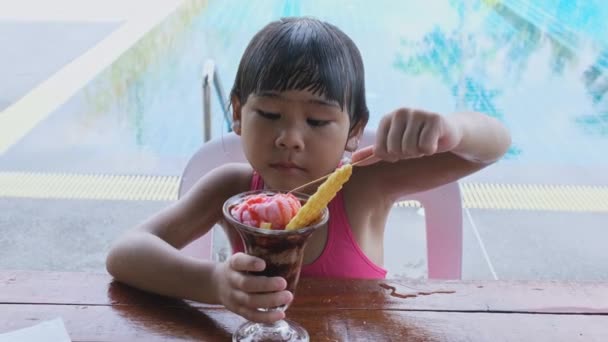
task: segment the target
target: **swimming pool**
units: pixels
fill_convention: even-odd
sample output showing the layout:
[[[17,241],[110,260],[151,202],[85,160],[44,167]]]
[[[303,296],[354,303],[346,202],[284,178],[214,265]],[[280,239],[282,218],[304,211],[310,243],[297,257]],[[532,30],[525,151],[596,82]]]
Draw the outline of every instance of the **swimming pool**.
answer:
[[[84,172],[103,172],[179,175],[187,159],[202,143],[201,110],[201,74],[205,59],[214,58],[227,93],[234,77],[240,56],[246,44],[255,32],[269,21],[292,15],[311,15],[334,23],[350,35],[360,48],[366,65],[367,97],[372,115],[369,126],[374,128],[382,115],[400,106],[418,107],[444,113],[460,110],[482,111],[503,121],[512,130],[513,146],[500,165],[541,165],[552,168],[561,167],[608,168],[606,153],[608,149],[608,40],[608,26],[603,19],[608,15],[608,6],[596,1],[579,2],[552,0],[459,1],[433,0],[422,2],[376,1],[275,1],[258,2],[222,1],[197,1],[172,24],[162,26],[81,90],[6,152],[0,162],[3,169]],[[221,135],[227,127],[214,96],[213,136]]]
[[[421,107],[445,113],[468,109],[483,111],[502,120],[512,132],[514,145],[503,160],[460,182],[463,197],[464,231],[463,277],[477,279],[563,279],[606,280],[605,225],[608,208],[608,160],[604,157],[608,139],[606,48],[608,6],[596,1],[521,0],[487,1],[426,0],[423,5],[412,1],[285,1],[273,0],[254,2],[189,0],[133,45],[139,24],[127,23],[112,33],[112,42],[120,47],[120,57],[107,58],[114,46],[107,44],[94,55],[87,53],[88,63],[107,65],[93,80],[74,84],[72,79],[57,79],[56,85],[78,90],[56,109],[54,104],[63,102],[66,91],[54,102],[45,97],[30,98],[30,103],[53,103],[53,109],[36,112],[41,106],[30,106],[24,110],[0,113],[0,133],[8,132],[4,123],[14,123],[10,132],[21,129],[26,133],[18,140],[0,134],[0,197],[4,205],[0,228],[6,230],[2,260],[9,268],[24,262],[61,265],[61,269],[75,270],[74,261],[95,259],[96,269],[103,270],[104,248],[115,235],[155,212],[176,197],[179,176],[190,155],[203,143],[201,90],[203,64],[208,57],[215,60],[227,93],[241,53],[253,33],[269,21],[288,15],[312,15],[331,21],[350,34],[361,49],[366,65],[368,103],[373,114],[370,126],[375,126],[381,115],[399,106]],[[415,208],[395,208],[387,224],[385,265],[393,275],[423,276],[425,264],[424,219]],[[214,95],[213,136],[224,134],[226,126]],[[33,259],[31,250],[71,251],[78,236],[77,258],[66,253],[59,261],[41,252]],[[33,111],[38,119],[24,125]],[[130,39],[117,36],[126,30]],[[25,119],[10,121],[11,114]]]

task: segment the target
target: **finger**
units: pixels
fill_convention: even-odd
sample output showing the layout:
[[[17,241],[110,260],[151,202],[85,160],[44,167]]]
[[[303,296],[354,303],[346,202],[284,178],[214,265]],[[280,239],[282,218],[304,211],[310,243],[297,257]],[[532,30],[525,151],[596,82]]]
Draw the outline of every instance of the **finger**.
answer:
[[[364,166],[372,164],[377,162],[381,160],[380,158],[374,157],[374,146],[368,146],[364,148],[353,153],[352,156],[351,163],[358,163],[357,166]],[[364,162],[359,162],[362,161]]]
[[[261,323],[266,323],[270,324],[285,318],[285,313],[282,311],[261,311],[254,309],[242,306],[238,306],[230,310],[250,321]]]
[[[284,290],[286,288],[287,284],[286,280],[281,277],[272,277],[248,275],[249,274],[234,272],[229,278],[231,286],[240,290],[251,293],[260,292],[272,292]]]
[[[239,252],[230,257],[229,262],[230,267],[234,270],[243,272],[246,271],[260,271],[264,270],[266,265],[264,260],[244,253]]]
[[[387,143],[387,151],[389,155],[394,159],[398,159],[399,156],[402,155],[402,138],[411,123],[408,120],[408,112],[402,112],[397,112],[393,115],[390,127],[388,134]]]
[[[462,129],[457,127],[451,121],[446,119],[440,116],[437,123],[439,134],[437,146],[437,152],[444,152],[453,149],[456,145],[462,138]]]
[[[376,142],[373,150],[375,155],[381,158],[388,156],[387,147],[387,139],[391,121],[391,116],[386,116],[381,119],[378,127],[376,137]]]
[[[373,150],[374,146],[370,145],[363,148],[354,152],[353,153],[351,157],[351,163],[354,163],[367,158],[373,155]]]
[[[293,299],[293,295],[290,291],[284,290],[284,291],[265,293],[248,293],[241,291],[235,291],[233,298],[234,302],[240,306],[246,307],[251,309],[264,308],[270,308],[288,305]]]
[[[401,142],[401,146],[404,157],[417,157],[421,154],[418,150],[418,143],[420,134],[423,127],[423,121],[416,119],[414,119],[409,121],[404,133],[403,138]]]
[[[420,139],[418,142],[418,147],[420,151],[425,155],[432,155],[436,153],[438,146],[438,142],[440,135],[440,129],[435,122],[425,124],[420,134]]]

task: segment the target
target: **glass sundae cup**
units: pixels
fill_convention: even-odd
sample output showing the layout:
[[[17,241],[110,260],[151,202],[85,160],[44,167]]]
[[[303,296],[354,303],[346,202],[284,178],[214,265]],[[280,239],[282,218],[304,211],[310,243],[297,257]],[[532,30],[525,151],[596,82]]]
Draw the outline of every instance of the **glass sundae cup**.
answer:
[[[298,282],[304,254],[304,249],[309,238],[316,229],[327,223],[329,216],[327,208],[324,209],[320,218],[309,226],[291,230],[284,230],[259,228],[243,224],[231,215],[231,208],[240,203],[249,195],[263,194],[272,195],[279,192],[266,190],[255,190],[236,195],[228,199],[223,205],[223,214],[227,222],[235,228],[243,242],[245,253],[261,258],[265,261],[266,267],[263,271],[251,273],[258,275],[272,277],[276,276],[283,277],[287,283],[287,290],[294,294]],[[298,324],[289,320],[281,320],[271,324],[246,322],[237,329],[233,335],[233,341],[309,341],[309,336],[306,330]],[[303,205],[309,197],[308,195],[294,192],[293,194]],[[286,310],[288,305],[278,307],[268,308],[259,308],[259,311]]]

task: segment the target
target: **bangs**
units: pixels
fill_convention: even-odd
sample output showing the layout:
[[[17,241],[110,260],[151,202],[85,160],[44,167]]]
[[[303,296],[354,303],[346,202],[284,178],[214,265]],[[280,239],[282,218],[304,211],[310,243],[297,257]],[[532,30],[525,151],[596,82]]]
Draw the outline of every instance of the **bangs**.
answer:
[[[369,115],[365,95],[364,68],[360,52],[353,41],[343,32],[333,25],[313,18],[303,17],[290,17],[269,23],[253,37],[242,56],[231,92],[231,99],[238,99],[242,105],[246,103],[250,94],[259,94],[266,91],[284,92],[290,90],[306,90],[327,100],[337,102],[342,110],[346,109],[350,117],[351,128],[358,124],[366,125]]]
[[[300,20],[292,22],[289,26],[289,18],[269,25],[259,33],[260,37],[254,37],[252,45],[247,48],[243,57],[239,70],[241,76],[239,84],[235,84],[235,93],[243,104],[251,93],[258,93],[265,91],[307,90],[328,100],[336,101],[343,108],[351,100],[349,94],[357,74],[343,37],[333,30],[327,28],[328,24],[312,20]]]

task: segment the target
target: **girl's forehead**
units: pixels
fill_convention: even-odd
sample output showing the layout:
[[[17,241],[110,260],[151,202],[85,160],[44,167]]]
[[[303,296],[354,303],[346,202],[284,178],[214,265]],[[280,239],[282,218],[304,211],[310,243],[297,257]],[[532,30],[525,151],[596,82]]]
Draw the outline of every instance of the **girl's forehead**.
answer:
[[[337,101],[329,99],[322,94],[314,93],[308,90],[289,90],[281,92],[275,91],[261,91],[250,95],[250,99],[252,97],[256,99],[265,99],[289,102],[295,102],[315,104],[341,109],[340,105]]]

